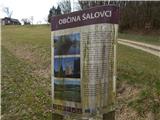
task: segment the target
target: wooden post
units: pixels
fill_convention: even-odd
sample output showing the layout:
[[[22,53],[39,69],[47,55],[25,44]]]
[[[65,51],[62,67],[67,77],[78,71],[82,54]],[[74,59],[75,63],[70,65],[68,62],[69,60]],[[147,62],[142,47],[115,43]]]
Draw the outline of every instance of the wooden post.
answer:
[[[115,120],[115,111],[112,111],[103,115],[103,120]]]

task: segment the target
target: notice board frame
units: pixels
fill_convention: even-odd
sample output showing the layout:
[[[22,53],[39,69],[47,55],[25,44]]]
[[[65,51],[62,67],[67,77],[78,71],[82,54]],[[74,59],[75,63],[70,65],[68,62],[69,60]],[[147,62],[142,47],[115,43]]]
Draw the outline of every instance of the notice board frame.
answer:
[[[91,27],[93,23],[94,24],[101,24],[105,23],[114,24],[113,26],[115,29],[114,33],[113,33],[115,37],[114,40],[114,42],[113,49],[115,57],[114,55],[113,59],[114,57],[114,61],[113,70],[114,68],[113,75],[113,87],[114,93],[116,90],[116,43],[118,26],[119,16],[119,12],[118,7],[114,6],[99,6],[99,7],[87,9],[87,10],[75,12],[68,14],[57,16],[56,16],[52,18],[52,22],[51,27],[52,27],[51,40],[51,50],[52,48],[51,57],[51,68],[53,67],[54,61],[53,56],[54,58],[54,47],[53,49],[54,43],[53,35],[54,37],[54,31],[60,31],[60,32],[59,36],[62,32],[62,35],[64,35],[63,30],[69,29],[72,30],[67,33],[74,33],[74,31],[80,27],[82,27],[82,29],[86,26]],[[71,16],[79,14],[82,15],[84,11],[85,12],[88,12],[96,10],[94,11],[99,10],[97,11],[103,10],[109,10],[113,11],[113,14],[111,14],[115,17],[108,18],[103,19],[91,20],[92,22],[85,21],[80,21],[73,23],[66,24],[60,25],[54,24],[57,23],[59,19],[62,19],[68,17],[66,16]],[[53,79],[54,73],[53,69],[51,69],[51,73],[52,93],[52,100],[54,99],[54,95],[53,91],[54,91]],[[84,110],[82,110],[82,113],[84,113]],[[62,114],[63,115],[66,113],[64,112]],[[59,113],[57,114],[61,114],[62,113]]]

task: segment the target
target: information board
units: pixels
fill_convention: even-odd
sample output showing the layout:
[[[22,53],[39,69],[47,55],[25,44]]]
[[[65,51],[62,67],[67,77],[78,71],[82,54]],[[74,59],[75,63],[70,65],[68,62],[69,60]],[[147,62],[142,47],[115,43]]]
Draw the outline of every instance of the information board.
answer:
[[[104,114],[114,109],[116,89],[116,39],[118,27],[118,19],[119,17],[118,8],[114,6],[100,6],[81,11],[79,11],[68,14],[56,16],[52,18],[51,27],[52,25],[52,36],[51,34],[52,42],[52,88],[53,110],[54,112],[62,115],[77,116],[87,116],[100,114]]]

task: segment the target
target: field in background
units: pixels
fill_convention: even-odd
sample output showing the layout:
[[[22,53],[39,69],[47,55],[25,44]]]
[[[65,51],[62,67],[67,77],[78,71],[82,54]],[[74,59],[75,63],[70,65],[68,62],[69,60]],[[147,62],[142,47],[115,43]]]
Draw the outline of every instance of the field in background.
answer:
[[[135,41],[142,42],[155,45],[160,45],[160,35],[142,35],[134,33],[130,34],[132,33],[119,33],[119,38],[131,40]]]
[[[51,51],[50,46],[50,27],[46,25],[42,26],[3,26],[2,29],[2,120],[14,119],[23,119],[44,120],[51,119],[51,91],[50,68]],[[118,45],[118,63],[117,96],[118,103],[117,106],[117,116],[118,120],[137,120],[146,118],[148,114],[154,117],[160,118],[160,70],[159,72],[160,64],[160,58],[136,49],[121,45]],[[157,37],[152,37],[149,39],[143,38],[142,42],[147,40],[148,43],[160,44],[157,41]],[[123,35],[121,33],[120,37]]]
[[[50,55],[51,53],[50,40],[50,33],[49,26],[3,26],[2,29],[2,120],[16,120],[20,119],[27,120],[32,120],[51,119],[51,112],[50,114],[51,106],[51,91],[50,68],[51,59]]]
[[[118,59],[117,57],[118,64],[117,73],[118,71],[117,86],[117,94],[119,110],[119,118],[121,118],[117,120],[146,120],[146,118],[148,118],[147,120],[159,120],[160,118],[160,66],[160,58],[156,56],[150,54],[137,49],[132,48],[127,46],[119,45],[118,43]]]

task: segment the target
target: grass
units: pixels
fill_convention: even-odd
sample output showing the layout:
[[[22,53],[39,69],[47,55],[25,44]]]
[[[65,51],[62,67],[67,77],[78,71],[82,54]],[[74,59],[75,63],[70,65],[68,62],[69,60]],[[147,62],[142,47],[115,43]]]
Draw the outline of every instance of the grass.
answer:
[[[38,120],[47,120],[51,119],[51,111],[50,113],[51,105],[51,92],[50,69],[50,53],[50,27],[46,25],[41,26],[3,26],[2,29],[2,120],[15,120],[22,119],[31,120],[29,119]],[[141,113],[151,111],[155,113],[155,114],[159,114],[160,105],[159,101],[160,91],[160,70],[159,72],[160,64],[160,59],[157,57],[139,50],[128,47],[122,45],[118,45],[118,78],[117,80],[119,85],[125,82],[133,86],[138,84],[141,88],[141,91],[139,95],[136,99],[131,100],[128,104],[128,106],[133,108]]]
[[[2,45],[11,51],[15,54],[24,59],[28,61],[26,62],[32,63],[30,64],[34,63],[34,66],[41,68],[46,68],[50,63],[50,56],[51,52],[50,43],[51,43],[50,36],[50,27],[46,25],[44,25],[42,26],[3,26],[2,29]]]
[[[51,86],[50,75],[51,74],[47,73],[47,77],[43,77],[45,73],[41,75],[41,71],[48,69],[48,65],[50,70],[50,32],[48,26],[3,26],[2,29],[2,119],[5,120],[9,120],[7,119],[13,120],[24,119],[28,120],[32,119],[39,120],[51,120]]]
[[[140,88],[140,92],[136,98],[133,98],[133,100],[129,100],[129,101],[127,104],[131,107],[137,110],[139,114],[143,116],[144,118],[144,113],[151,112],[155,114],[155,117],[157,117],[157,120],[160,118],[160,69],[160,58],[156,56],[154,56],[148,53],[143,53],[145,52],[136,49],[121,45],[118,45],[118,80],[117,78],[118,84],[122,84],[124,81],[131,85],[132,86],[139,86]]]
[[[135,41],[142,42],[155,45],[160,45],[160,35],[141,35],[137,34],[125,33],[119,33],[119,38],[132,40]]]
[[[50,95],[48,94],[50,90],[50,84],[48,80],[43,78],[41,78],[32,74],[32,69],[31,65],[30,65],[24,61],[17,58],[10,52],[5,48],[3,46],[2,51],[2,101],[2,119],[5,120],[11,119],[12,120],[25,119],[23,120],[34,119],[48,119],[52,116],[49,112],[51,104]]]
[[[118,44],[118,75],[120,80],[125,80],[129,82],[130,83],[146,84],[150,85],[150,82],[157,81],[159,81],[160,79],[160,70],[159,72],[160,65],[160,61],[159,57],[144,52],[133,48],[121,45]]]

